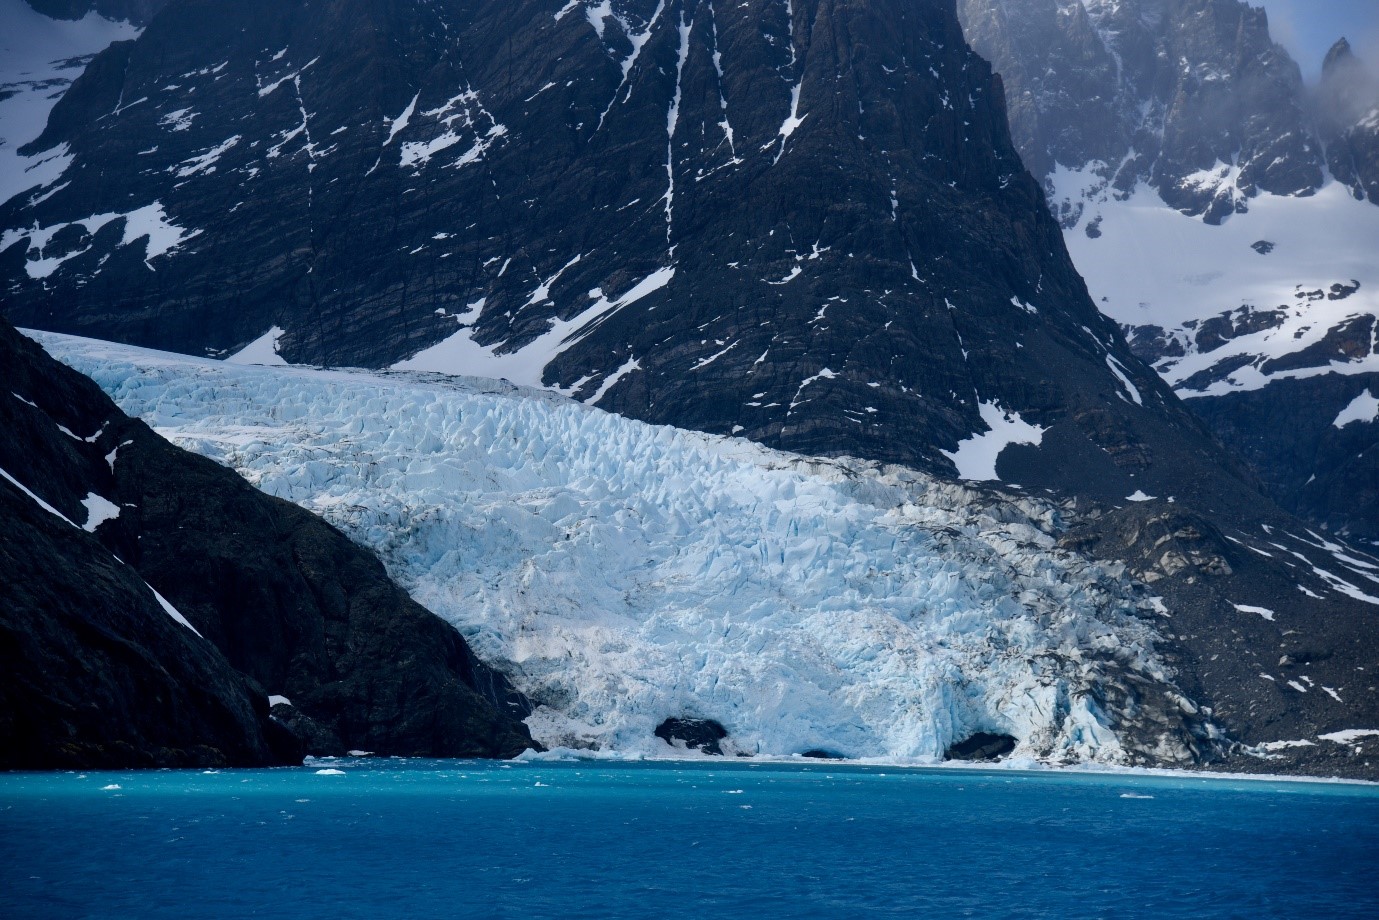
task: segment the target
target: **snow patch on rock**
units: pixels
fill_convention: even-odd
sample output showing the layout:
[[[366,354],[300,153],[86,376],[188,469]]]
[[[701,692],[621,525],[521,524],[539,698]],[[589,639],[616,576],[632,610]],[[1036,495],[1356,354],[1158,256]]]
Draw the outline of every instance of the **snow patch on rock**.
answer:
[[[980,402],[979,407],[981,417],[990,430],[984,433],[977,433],[960,442],[956,451],[941,451],[953,462],[961,479],[971,481],[999,481],[996,469],[998,458],[1005,448],[1013,444],[1039,446],[1047,429],[1024,421],[1018,412],[1007,412],[994,402]]]

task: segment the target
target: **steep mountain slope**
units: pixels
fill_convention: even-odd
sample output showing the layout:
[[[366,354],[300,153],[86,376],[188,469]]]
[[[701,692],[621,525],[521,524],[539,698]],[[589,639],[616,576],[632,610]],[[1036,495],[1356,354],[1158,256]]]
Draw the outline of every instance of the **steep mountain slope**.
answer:
[[[1317,91],[1318,129],[1326,150],[1328,165],[1333,175],[1353,189],[1356,197],[1379,202],[1379,79],[1354,55],[1348,42],[1343,37],[1329,52],[1324,62],[1321,84]]]
[[[1136,490],[1247,513],[1257,497],[1089,301],[1032,181],[1009,143],[999,85],[963,42],[951,3],[832,0],[748,3],[514,4],[214,4],[183,0],[167,7],[137,42],[106,51],[61,102],[36,150],[67,142],[75,159],[58,184],[0,209],[8,313],[28,324],[221,355],[246,346],[293,360],[480,373],[548,387],[637,418],[724,433],[815,454],[850,454],[1118,502]],[[1040,446],[961,470],[961,458],[1014,441]]]
[[[713,719],[728,733],[717,740],[726,752],[785,754],[822,750],[853,757],[936,757],[978,731],[1011,735],[1018,755],[1052,759],[1185,765],[1222,759],[1233,768],[1374,774],[1361,751],[1320,737],[1379,724],[1374,618],[1346,621],[1343,603],[1320,604],[1306,615],[1265,606],[1237,582],[1235,604],[1208,614],[1152,596],[1123,578],[1124,566],[1092,563],[1078,549],[1089,532],[1076,516],[1042,501],[957,487],[910,470],[781,454],[745,442],[634,423],[551,395],[479,379],[239,366],[45,334],[45,347],[102,383],[124,405],[179,443],[238,469],[264,489],[317,511],[380,554],[402,584],[456,625],[537,704],[532,731],[544,743],[651,753],[666,751],[655,730],[668,722]],[[1270,577],[1248,559],[1289,553],[1307,590],[1335,598],[1343,581],[1379,572],[1379,563],[1301,534],[1257,530],[1229,552],[1253,578]],[[1145,536],[1167,558],[1211,540],[1159,502],[1146,502]]]
[[[965,0],[960,6],[969,39],[1006,79],[1014,137],[1024,159],[1045,182],[1051,205],[1063,224],[1069,249],[1100,308],[1123,326],[1137,355],[1150,362],[1226,443],[1245,457],[1284,507],[1344,534],[1379,539],[1379,497],[1371,485],[1379,474],[1379,427],[1369,418],[1333,426],[1352,402],[1379,388],[1379,243],[1379,211],[1370,202],[1379,154],[1379,86],[1341,41],[1328,58],[1321,87],[1305,91],[1296,66],[1269,36],[1265,13],[1235,0]]]
[[[1049,175],[1056,167],[1096,163],[1098,177],[1122,192],[1146,182],[1170,206],[1214,224],[1248,208],[1248,199],[1258,194],[1309,195],[1323,186],[1323,154],[1310,129],[1300,72],[1284,50],[1271,41],[1265,12],[1237,0],[959,0],[967,37],[1006,79],[1014,140],[1035,175]],[[1080,202],[1054,201],[1055,207],[1078,209]]]
[[[471,371],[546,386],[636,417],[728,433],[805,451],[849,453],[953,469],[943,453],[985,425],[981,405],[998,403],[1046,426],[1053,416],[1129,405],[1124,376],[1153,405],[1165,398],[1091,306],[1007,137],[999,92],[984,64],[968,52],[946,3],[762,2],[719,9],[710,3],[518,4],[210,4],[187,0],[169,5],[137,43],[107,51],[60,104],[36,150],[68,142],[76,160],[59,183],[0,212],[9,315],[27,324],[203,353],[227,354],[264,335],[290,361]]]
[[[1264,740],[1359,711],[1260,678],[1283,646],[1329,687],[1374,662],[1366,562],[1340,576],[1306,536],[1274,539],[1314,562],[1305,568],[1257,543],[1266,534],[1306,534],[1266,499],[1094,306],[1008,133],[1001,83],[964,43],[952,0],[815,0],[438,3],[172,1],[136,41],[102,53],[63,99],[31,153],[67,145],[73,160],[59,181],[0,207],[0,275],[7,313],[39,328],[81,332],[204,355],[480,374],[544,387],[634,418],[750,439],[799,452],[889,462],[1050,495],[1070,521],[1059,537],[1070,547],[1121,561],[1162,595],[1178,629],[1169,644],[1187,694],[1223,713],[1236,737]],[[1241,615],[1237,605],[1274,611],[1277,620]]]
[[[0,487],[5,503],[2,597],[5,717],[5,766],[104,766],[282,762],[305,748],[324,754],[359,748],[389,753],[487,755],[516,753],[529,743],[524,729],[505,709],[521,699],[470,653],[460,636],[388,581],[379,563],[332,528],[290,504],[263,495],[228,470],[173,447],[116,408],[91,381],[62,366],[6,325],[0,327]],[[264,688],[275,695],[272,723]]]
[[[59,22],[37,13],[21,0],[0,0],[0,200],[7,200],[20,193],[52,183],[71,164],[65,148],[61,146],[30,156],[21,156],[17,150],[37,138],[44,129],[50,111],[73,80],[80,75],[92,57],[116,41],[133,39],[139,31],[126,23],[111,21],[92,14],[72,22]]]

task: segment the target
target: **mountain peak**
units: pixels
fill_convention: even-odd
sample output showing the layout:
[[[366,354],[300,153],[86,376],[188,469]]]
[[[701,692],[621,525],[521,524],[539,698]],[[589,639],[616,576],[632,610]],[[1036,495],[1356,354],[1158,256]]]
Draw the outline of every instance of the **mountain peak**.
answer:
[[[1330,48],[1325,57],[1323,65],[1323,74],[1326,74],[1344,62],[1355,60],[1352,47],[1346,38],[1342,37]]]

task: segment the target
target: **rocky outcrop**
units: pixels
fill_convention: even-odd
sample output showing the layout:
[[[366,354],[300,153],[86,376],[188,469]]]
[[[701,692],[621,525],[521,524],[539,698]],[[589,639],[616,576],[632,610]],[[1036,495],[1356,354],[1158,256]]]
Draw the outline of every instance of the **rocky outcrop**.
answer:
[[[163,6],[167,5],[168,0],[25,0],[32,8],[52,18],[72,20],[79,19],[92,12],[108,19],[126,21],[141,25],[146,24]]]
[[[322,521],[295,506],[260,493],[231,471],[167,444],[145,425],[122,414],[89,379],[65,368],[7,326],[1,328],[0,468],[5,471],[6,546],[4,554],[5,679],[8,766],[250,764],[289,760],[295,745],[282,723],[268,721],[270,693],[327,730],[305,749],[328,754],[356,748],[388,753],[440,756],[507,756],[528,746],[520,697],[473,655],[459,635],[388,580],[379,562]],[[159,595],[189,624],[181,625],[163,609]],[[337,742],[322,750],[319,737]]]
[[[1309,195],[1323,183],[1321,149],[1312,139],[1300,72],[1287,53],[1270,38],[1265,11],[1233,0],[963,0],[959,4],[969,41],[1003,75],[1011,102],[1013,138],[1035,175],[1052,174],[1056,163],[1074,167],[1095,162],[1105,181],[1126,192],[1142,181],[1150,183],[1169,205],[1214,224],[1247,206],[1255,194]]]
[[[997,761],[1014,751],[1017,743],[1016,739],[1008,735],[980,732],[950,746],[945,752],[944,760],[979,761]]]
[[[1340,184],[1356,199],[1372,200],[1379,185],[1379,83],[1342,39],[1327,56],[1320,86],[1304,89],[1296,66],[1270,36],[1265,11],[1234,0],[962,0],[959,8],[974,48],[991,58],[1006,82],[1015,144],[1046,188],[1080,268],[1103,310],[1120,321],[1135,353],[1158,370],[1226,445],[1247,459],[1276,502],[1318,525],[1368,540],[1379,534],[1379,504],[1355,476],[1355,463],[1379,444],[1379,425],[1357,423],[1342,438],[1327,431],[1355,394],[1354,383],[1374,372],[1374,327],[1379,311],[1370,239],[1379,231],[1379,222],[1342,198]],[[1209,232],[1153,211],[1154,199],[1220,228]],[[1128,277],[1127,260],[1156,263],[1154,274]],[[1312,378],[1333,373],[1347,376],[1321,384]]]
[[[0,656],[0,769],[249,766],[297,761],[303,752],[298,742],[269,719],[265,694],[230,666],[222,654],[167,614],[155,595],[132,568],[121,563],[93,537],[5,482],[0,492]]]
[[[1322,79],[1316,94],[1319,134],[1326,151],[1327,163],[1333,175],[1351,188],[1355,196],[1379,203],[1379,80],[1354,54],[1348,42],[1342,38],[1329,52],[1324,62]]]
[[[722,756],[723,752],[721,742],[728,737],[728,731],[716,720],[695,718],[673,717],[665,720],[655,729],[655,735],[673,745],[679,744],[689,749],[698,750],[706,754]]]

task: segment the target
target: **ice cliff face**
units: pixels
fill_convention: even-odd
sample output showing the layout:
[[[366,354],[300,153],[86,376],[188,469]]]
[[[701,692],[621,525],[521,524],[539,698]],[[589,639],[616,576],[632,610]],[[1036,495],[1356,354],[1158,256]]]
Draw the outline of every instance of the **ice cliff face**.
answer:
[[[552,396],[478,380],[238,366],[45,335],[45,345],[175,442],[229,464],[262,488],[317,512],[378,553],[416,598],[454,623],[485,659],[509,674],[538,707],[528,725],[545,745],[669,753],[653,729],[667,718],[715,719],[728,729],[727,752],[783,754],[820,750],[850,757],[933,758],[978,731],[1014,735],[1021,755],[1061,761],[1184,763],[1201,756],[1208,720],[1181,692],[1156,647],[1164,607],[1134,590],[1117,566],[1100,566],[1057,547],[1058,516],[1041,502],[997,499],[896,468],[800,458],[744,442],[637,423]]]

